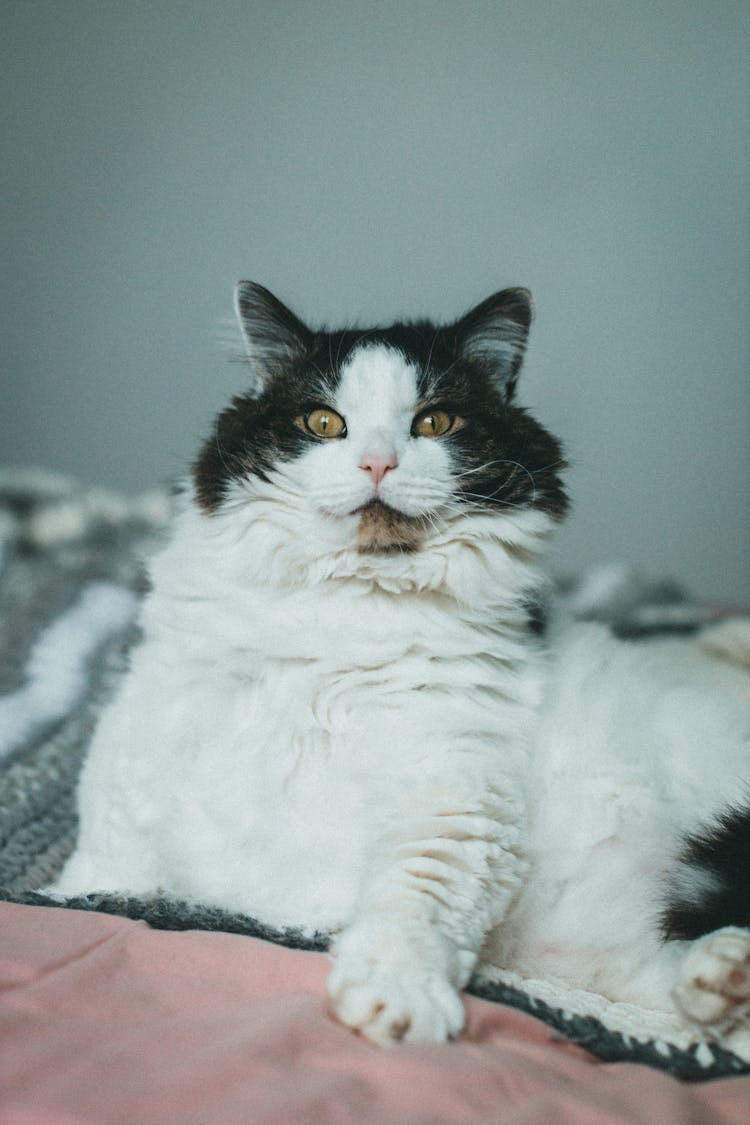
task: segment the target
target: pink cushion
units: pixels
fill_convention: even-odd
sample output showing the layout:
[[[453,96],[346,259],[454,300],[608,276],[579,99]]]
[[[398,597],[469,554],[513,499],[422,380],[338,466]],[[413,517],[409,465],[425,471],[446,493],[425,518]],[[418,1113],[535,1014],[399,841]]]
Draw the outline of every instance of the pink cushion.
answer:
[[[378,1049],[339,1026],[326,1015],[324,985],[330,962],[325,955],[291,951],[257,940],[219,933],[155,931],[145,924],[107,915],[0,903],[0,1121],[5,1125],[200,1123],[379,1123],[438,1125],[445,1122],[601,1125],[697,1121],[750,1122],[750,1076],[685,1086],[663,1073],[633,1064],[601,1064],[570,1044],[555,1039],[545,1024],[510,1009],[470,997],[466,998],[468,1024],[463,1040],[451,1045]]]

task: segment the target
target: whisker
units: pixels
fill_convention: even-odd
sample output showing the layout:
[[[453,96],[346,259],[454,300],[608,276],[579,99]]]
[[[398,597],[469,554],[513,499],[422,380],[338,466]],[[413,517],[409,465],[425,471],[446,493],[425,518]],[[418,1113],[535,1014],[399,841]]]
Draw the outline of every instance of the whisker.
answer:
[[[309,362],[317,373],[320,379],[319,388],[320,397],[325,398],[330,392],[330,381],[323,370],[311,360]]]
[[[521,463],[512,459],[494,459],[468,470],[454,474],[457,479],[476,473],[485,471],[495,465],[511,465],[525,472],[533,483],[534,479],[533,474]]]
[[[434,349],[437,339],[440,333],[440,329],[437,329],[433,336],[424,371],[424,381],[426,385],[428,385],[431,372],[431,362]]]
[[[332,370],[338,371],[339,367],[340,358],[341,350],[343,343],[344,334],[343,331],[339,333],[339,336],[335,361],[332,365]],[[330,348],[330,342],[329,345]]]
[[[496,464],[503,464],[507,463],[505,460],[499,459],[489,461],[469,469],[454,474],[454,479],[459,479],[473,474],[482,472]]]
[[[457,480],[477,472],[482,472],[495,465],[505,465],[512,466],[513,470],[497,488],[495,493],[512,482],[519,470],[526,474],[532,486],[531,504],[535,503],[537,496],[537,487],[534,475],[529,469],[520,462],[510,459],[496,459],[470,470],[456,474]],[[466,492],[461,493],[466,496],[476,496],[479,495]]]
[[[219,438],[219,428],[217,424],[214,431],[214,441],[215,447],[222,465],[227,472],[232,475],[233,471],[229,464]]]
[[[526,508],[529,504],[533,504],[536,498],[535,492],[530,501],[519,503],[514,502],[497,497],[496,492],[503,486],[499,486],[495,493],[485,494],[466,492],[462,492],[462,496],[466,498],[482,501],[491,501],[496,504],[517,509]]]

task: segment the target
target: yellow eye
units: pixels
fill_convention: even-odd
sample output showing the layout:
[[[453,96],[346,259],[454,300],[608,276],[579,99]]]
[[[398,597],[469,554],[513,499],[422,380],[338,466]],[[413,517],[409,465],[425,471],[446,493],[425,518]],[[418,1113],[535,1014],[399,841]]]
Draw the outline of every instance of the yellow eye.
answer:
[[[416,417],[412,427],[412,432],[414,436],[433,438],[441,437],[463,426],[463,420],[458,416],[453,416],[442,410],[430,410],[424,412]]]
[[[295,419],[297,425],[318,437],[327,439],[343,437],[346,433],[346,425],[344,419],[336,412],[327,408],[318,408]]]

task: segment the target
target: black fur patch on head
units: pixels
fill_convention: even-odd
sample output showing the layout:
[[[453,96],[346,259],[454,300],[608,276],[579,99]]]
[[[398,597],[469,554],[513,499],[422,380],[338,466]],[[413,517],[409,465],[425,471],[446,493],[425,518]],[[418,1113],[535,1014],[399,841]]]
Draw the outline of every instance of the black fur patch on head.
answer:
[[[397,351],[418,370],[419,407],[441,409],[464,418],[464,424],[440,440],[448,442],[457,471],[455,498],[469,506],[496,510],[535,507],[560,520],[568,504],[558,473],[565,465],[558,441],[512,400],[531,318],[530,295],[523,289],[504,290],[487,299],[455,323],[442,327],[428,321],[398,322],[387,327],[312,332],[264,288],[243,281],[238,288],[237,305],[255,381],[254,393],[237,397],[220,416],[193,469],[199,504],[210,513],[219,507],[232,480],[251,475],[266,477],[275,464],[295,458],[308,448],[309,438],[294,425],[294,418],[334,399],[344,363],[360,345],[381,345]]]
[[[683,871],[676,890],[672,894],[661,919],[662,932],[667,940],[682,939],[693,940],[726,926],[750,927],[750,805],[723,812],[712,826],[687,837],[678,862]],[[695,874],[695,891],[690,891],[691,872]]]
[[[272,381],[260,396],[242,395],[233,398],[231,405],[219,415],[212,435],[205,444],[193,468],[198,503],[208,512],[213,512],[220,506],[232,481],[254,476],[267,479],[269,473],[278,463],[291,460],[300,455],[309,447],[309,440],[294,424],[295,417],[325,403],[331,396],[337,380],[333,376],[323,380],[315,370],[311,372],[306,363],[299,361],[290,363],[283,377]]]
[[[461,474],[457,481],[457,498],[466,504],[494,509],[533,507],[543,510],[556,519],[562,519],[567,509],[567,500],[559,474],[565,464],[560,443],[522,408],[515,406],[507,396],[499,394],[491,376],[465,359],[446,367],[445,372],[422,375],[423,395],[434,405],[465,418],[466,424],[448,437],[454,460]]]

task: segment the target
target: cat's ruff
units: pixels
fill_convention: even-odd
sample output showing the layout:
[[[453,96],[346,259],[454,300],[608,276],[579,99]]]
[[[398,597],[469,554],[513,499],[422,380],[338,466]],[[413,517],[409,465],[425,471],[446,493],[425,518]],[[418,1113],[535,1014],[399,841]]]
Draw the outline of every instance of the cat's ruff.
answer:
[[[656,644],[645,657],[594,625],[559,632],[549,655],[528,629],[528,600],[544,584],[537,560],[564,508],[558,443],[512,401],[530,317],[528,295],[518,289],[499,293],[444,330],[425,323],[360,332],[313,333],[261,287],[242,284],[237,301],[252,365],[253,391],[225,411],[199,459],[169,541],[151,568],[153,587],[142,612],[143,639],[121,692],[103,715],[81,777],[79,842],[55,889],[64,894],[111,889],[142,895],[159,891],[248,913],[266,923],[337,932],[330,998],[338,1017],[378,1042],[450,1038],[463,1026],[459,992],[477,966],[560,982],[744,1034],[747,999],[740,977],[750,934],[731,930],[737,962],[724,977],[715,967],[723,948],[721,935],[694,944],[662,940],[659,915],[678,899],[700,906],[723,876],[678,860],[682,840],[728,805],[742,803],[750,767],[750,713],[737,688],[742,672],[686,645],[679,679]],[[715,993],[702,1010],[695,990]]]

